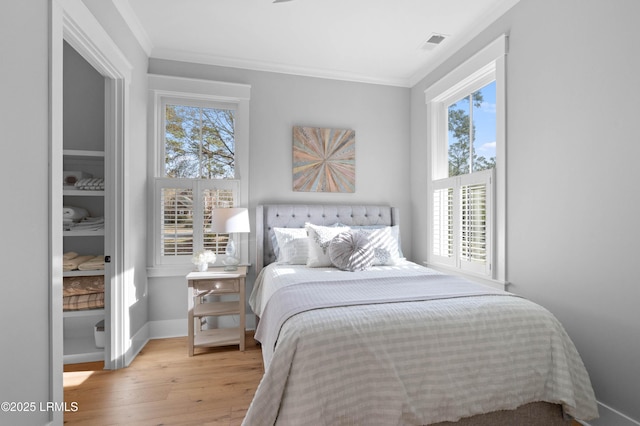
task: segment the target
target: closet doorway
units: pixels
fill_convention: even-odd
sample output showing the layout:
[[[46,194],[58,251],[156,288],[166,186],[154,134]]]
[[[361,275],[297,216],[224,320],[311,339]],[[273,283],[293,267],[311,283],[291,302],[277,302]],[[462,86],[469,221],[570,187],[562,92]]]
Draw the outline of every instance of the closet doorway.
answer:
[[[111,161],[105,150],[105,78],[72,47],[65,41],[63,47],[63,150],[62,154],[63,186],[63,340],[64,365],[86,362],[104,361],[107,353],[106,342],[111,333],[106,319],[110,309],[105,297],[111,286],[111,266],[109,261],[112,249],[110,237],[112,233],[113,213],[105,201],[112,188],[106,184],[105,173],[111,166]]]
[[[50,205],[49,219],[50,269],[50,350],[51,356],[50,401],[63,402],[63,363],[68,362],[82,362],[89,357],[102,356],[105,369],[116,369],[124,367],[127,337],[126,326],[128,320],[123,301],[124,273],[123,269],[124,223],[124,149],[126,136],[125,115],[128,100],[126,89],[131,80],[131,67],[118,49],[83,3],[59,0],[51,2],[50,73],[50,179],[49,183]],[[90,254],[103,254],[109,256],[109,262],[104,264],[104,309],[95,315],[71,314],[63,313],[63,255],[65,251],[84,251]],[[72,200],[78,208],[104,218],[104,229],[72,235],[63,230],[63,206]],[[89,69],[87,81],[96,81],[102,95],[77,93],[72,95],[74,80],[65,78],[65,54],[73,56],[77,67]],[[90,195],[76,193],[74,189],[64,188],[64,179],[68,172],[94,174],[103,180],[103,189],[93,188],[96,192]],[[94,327],[100,319],[104,320],[103,349],[95,347],[72,355],[65,348],[65,337],[95,338]],[[95,102],[91,118],[79,118],[82,114],[75,112],[79,119],[74,123],[74,117],[64,116],[74,114],[73,108],[65,104],[65,96],[81,99],[86,95],[85,102]],[[91,141],[82,141],[81,127],[88,124],[86,120],[92,121]],[[62,413],[52,413],[53,423],[62,423]],[[72,322],[70,329],[72,333],[65,333],[68,322]],[[71,166],[78,170],[64,170]],[[95,253],[101,247],[104,253]],[[78,129],[69,129],[76,124]]]

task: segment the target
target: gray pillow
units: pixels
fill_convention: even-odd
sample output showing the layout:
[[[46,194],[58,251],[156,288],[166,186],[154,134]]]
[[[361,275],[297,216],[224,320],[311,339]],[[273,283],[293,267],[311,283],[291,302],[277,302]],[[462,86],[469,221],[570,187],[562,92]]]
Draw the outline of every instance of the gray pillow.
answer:
[[[365,270],[372,266],[374,259],[374,252],[371,247],[367,233],[347,231],[337,234],[331,241],[328,248],[328,254],[332,264],[336,267],[342,270],[349,271]]]

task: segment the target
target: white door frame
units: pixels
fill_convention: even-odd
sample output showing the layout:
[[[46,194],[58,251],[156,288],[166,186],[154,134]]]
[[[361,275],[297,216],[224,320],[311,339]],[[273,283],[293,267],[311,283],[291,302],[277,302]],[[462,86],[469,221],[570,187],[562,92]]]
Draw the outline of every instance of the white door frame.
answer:
[[[128,122],[126,115],[129,108],[129,86],[132,76],[132,67],[95,18],[82,2],[71,0],[52,0],[50,12],[51,31],[49,51],[50,55],[49,85],[50,89],[50,180],[49,184],[50,201],[50,263],[49,268],[51,281],[50,300],[50,343],[51,401],[63,402],[63,337],[62,282],[62,184],[63,116],[63,41],[67,42],[105,78],[105,185],[108,189],[105,193],[105,216],[109,217],[111,227],[105,236],[105,254],[111,255],[111,278],[105,294],[106,319],[105,369],[117,369],[125,366],[128,314],[124,306],[124,247],[125,235],[124,212],[124,183],[125,143],[128,138]],[[63,424],[63,412],[52,412],[50,420],[54,424]]]

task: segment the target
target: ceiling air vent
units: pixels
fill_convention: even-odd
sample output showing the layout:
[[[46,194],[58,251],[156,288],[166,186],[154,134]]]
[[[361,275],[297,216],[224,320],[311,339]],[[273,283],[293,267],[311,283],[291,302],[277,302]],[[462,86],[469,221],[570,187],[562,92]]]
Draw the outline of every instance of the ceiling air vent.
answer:
[[[422,46],[423,51],[424,50],[430,50],[434,48],[442,42],[444,41],[447,36],[443,34],[432,33]]]

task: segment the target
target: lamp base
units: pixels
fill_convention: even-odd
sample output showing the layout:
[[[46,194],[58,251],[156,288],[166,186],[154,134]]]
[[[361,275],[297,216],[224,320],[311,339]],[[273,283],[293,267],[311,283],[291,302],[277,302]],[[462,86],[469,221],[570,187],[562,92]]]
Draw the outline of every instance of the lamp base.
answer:
[[[227,271],[235,271],[239,268],[236,266],[240,263],[238,259],[233,256],[234,253],[228,253],[228,256],[222,262],[225,266],[224,270]]]

